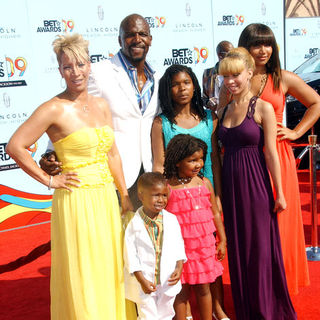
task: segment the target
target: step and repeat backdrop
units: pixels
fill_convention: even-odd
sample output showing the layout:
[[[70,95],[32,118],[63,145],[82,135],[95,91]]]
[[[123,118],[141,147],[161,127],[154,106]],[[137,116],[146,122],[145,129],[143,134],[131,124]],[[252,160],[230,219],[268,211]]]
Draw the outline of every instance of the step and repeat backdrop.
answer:
[[[282,66],[292,70],[310,56],[319,51],[318,44],[314,39],[319,39],[320,27],[320,18],[289,18],[285,20],[285,4],[278,0],[248,0],[223,2],[215,0],[169,0],[155,1],[149,0],[125,1],[95,0],[88,1],[80,0],[10,0],[1,5],[0,35],[0,231],[26,223],[32,223],[32,215],[47,214],[49,219],[50,205],[50,194],[46,187],[39,184],[25,174],[5,152],[6,145],[10,137],[17,127],[27,119],[38,105],[64,90],[65,85],[59,74],[57,62],[52,49],[52,42],[58,34],[69,33],[81,33],[90,43],[89,47],[92,63],[112,57],[119,50],[118,37],[120,21],[128,14],[138,13],[145,17],[149,24],[153,38],[152,45],[148,54],[148,61],[161,75],[170,64],[183,64],[192,67],[201,83],[203,70],[212,67],[217,61],[215,49],[218,43],[223,40],[229,40],[236,46],[241,32],[246,25],[255,22],[260,22],[270,26],[276,36],[279,47]],[[33,145],[28,150],[37,163],[46,149],[48,139],[45,134]]]
[[[289,1],[286,1],[285,12],[285,17],[286,53],[286,69],[293,71],[306,60],[317,54],[320,54],[320,4],[319,0],[293,0]]]

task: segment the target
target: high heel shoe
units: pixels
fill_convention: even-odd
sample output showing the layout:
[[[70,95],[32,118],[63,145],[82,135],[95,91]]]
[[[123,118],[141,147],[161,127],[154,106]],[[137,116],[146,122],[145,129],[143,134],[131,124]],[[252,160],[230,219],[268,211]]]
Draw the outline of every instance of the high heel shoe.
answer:
[[[214,319],[217,320],[219,320],[219,319],[218,319],[214,313],[212,314]],[[228,318],[224,318],[220,319],[220,320],[231,320],[231,319],[227,317]]]

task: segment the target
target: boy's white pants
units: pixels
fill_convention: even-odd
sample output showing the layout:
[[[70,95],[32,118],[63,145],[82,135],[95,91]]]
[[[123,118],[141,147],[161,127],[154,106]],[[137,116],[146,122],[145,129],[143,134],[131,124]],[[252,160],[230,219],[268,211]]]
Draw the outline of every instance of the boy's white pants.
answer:
[[[161,285],[159,285],[155,288],[158,289],[150,294],[141,294],[140,299],[141,297],[140,303],[137,303],[138,311],[139,315],[138,320],[172,320],[175,314],[173,306],[175,298],[175,296],[168,296],[164,293],[162,289],[163,289]]]

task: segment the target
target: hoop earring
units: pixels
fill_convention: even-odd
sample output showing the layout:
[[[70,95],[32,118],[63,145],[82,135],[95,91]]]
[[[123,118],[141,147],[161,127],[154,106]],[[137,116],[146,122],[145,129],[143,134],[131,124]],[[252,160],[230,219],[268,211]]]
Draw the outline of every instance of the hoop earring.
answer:
[[[66,83],[64,78],[62,76],[60,80],[60,85],[62,89],[65,89],[66,87]]]

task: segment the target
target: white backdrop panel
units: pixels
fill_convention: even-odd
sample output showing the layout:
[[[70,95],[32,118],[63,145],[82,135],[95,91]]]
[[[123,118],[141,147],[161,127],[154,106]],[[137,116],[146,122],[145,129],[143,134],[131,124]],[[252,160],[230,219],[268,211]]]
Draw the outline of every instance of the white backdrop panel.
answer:
[[[292,71],[312,56],[320,52],[320,17],[313,18],[290,18],[286,19],[286,43],[287,69]]]
[[[280,58],[282,65],[284,61],[284,40],[283,5],[281,1],[277,0],[263,0],[265,1],[257,0],[258,1],[244,0],[241,1],[231,0],[227,4],[221,1],[214,1],[212,8],[213,34],[213,40],[215,49],[220,40],[229,40],[236,48],[238,45],[238,39],[243,29],[248,25],[252,23],[262,23],[268,25],[273,31],[279,46]],[[215,61],[217,61],[217,57],[215,57]]]

